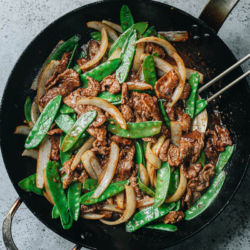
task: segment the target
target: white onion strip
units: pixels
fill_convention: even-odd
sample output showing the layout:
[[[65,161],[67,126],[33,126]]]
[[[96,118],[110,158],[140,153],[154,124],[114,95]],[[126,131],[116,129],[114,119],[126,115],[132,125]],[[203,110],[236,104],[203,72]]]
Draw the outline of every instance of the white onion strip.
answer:
[[[107,199],[108,204],[110,205],[114,205],[114,202],[113,197],[111,197]]]
[[[93,198],[97,199],[106,189],[112,180],[115,173],[119,158],[119,149],[118,145],[114,142],[112,142],[111,145],[110,150],[110,154],[109,161],[107,164],[107,166],[106,171],[100,184],[99,184],[92,197]]]
[[[136,208],[136,197],[135,192],[133,187],[126,185],[125,184],[126,198],[126,208],[121,218],[116,221],[109,221],[102,219],[100,219],[101,222],[108,225],[117,225],[123,223],[127,221],[132,217],[135,212]]]
[[[109,26],[116,31],[120,33],[123,33],[122,28],[121,26],[112,22],[105,20],[104,20],[101,22]]]
[[[102,214],[89,213],[85,213],[79,216],[82,218],[92,220],[97,220],[102,218],[106,215]]]
[[[40,115],[40,113],[37,102],[37,97],[35,97],[32,103],[31,110],[31,119],[34,124],[35,124]]]
[[[140,70],[141,62],[141,56],[144,52],[145,47],[145,43],[141,43],[137,45],[135,54],[133,62],[132,69],[136,72],[138,72],[139,68]]]
[[[48,185],[46,174],[46,168],[44,168],[43,171],[44,187],[47,195],[46,199],[47,198],[50,203],[54,205],[55,204],[53,200],[53,198]]]
[[[145,80],[143,72],[143,65],[141,65],[141,66],[137,74],[138,74],[139,79],[141,82],[145,82]]]
[[[121,49],[118,47],[117,47],[110,57],[107,59],[110,60],[115,59],[120,57]]]
[[[124,211],[120,209],[118,209],[116,205],[105,204],[98,210],[112,211],[120,213],[123,213]]]
[[[126,121],[118,109],[113,105],[109,102],[103,99],[96,97],[86,97],[88,98],[83,98],[77,101],[78,104],[83,105],[91,105],[96,106],[107,112],[118,122],[122,129],[126,129],[127,127]]]
[[[14,134],[28,135],[29,134],[31,130],[30,126],[26,125],[19,125],[21,126],[17,126],[14,132]]]
[[[90,177],[93,179],[98,179],[98,177],[95,172],[90,163],[90,156],[91,158],[90,152],[93,152],[89,150],[87,151],[82,155],[81,160],[83,164],[85,169]]]
[[[160,169],[161,167],[161,160],[152,152],[151,145],[153,143],[148,143],[147,146],[145,154],[145,156],[148,162],[152,165],[157,169]]]
[[[149,90],[153,89],[153,86],[149,84],[142,82],[126,82],[128,86],[128,90],[136,90],[134,89],[141,90]]]
[[[166,138],[166,135],[162,134],[158,139],[156,143],[153,145],[152,150],[153,154],[157,156],[158,158],[160,151],[160,150]]]
[[[89,150],[93,147],[93,143],[95,140],[95,138],[94,137],[90,137],[78,151],[73,161],[71,166],[71,170],[74,171],[79,163],[80,163],[82,155],[88,150]]]
[[[22,156],[26,156],[36,159],[38,158],[38,150],[36,149],[25,149],[22,154]]]
[[[98,178],[98,180],[101,174],[102,170],[102,169],[98,159],[97,158],[93,152],[92,153],[92,150],[90,154],[92,155],[90,158],[90,163]]]
[[[154,188],[156,188],[156,170],[153,165],[152,165],[147,161],[146,163],[146,167],[148,174],[150,182],[150,185]]]
[[[180,146],[180,141],[182,134],[182,128],[179,122],[177,121],[171,121],[171,142],[178,147]]]
[[[124,209],[124,191],[120,192],[120,193],[116,195],[116,201],[117,205],[120,209]]]
[[[146,168],[142,165],[144,164],[139,163],[140,177],[140,179],[145,186],[149,186],[149,178]]]
[[[137,203],[137,208],[147,207],[150,206],[154,205],[154,198],[148,197],[141,200],[138,200]]]
[[[169,32],[163,31],[162,31],[158,32],[158,33],[163,36],[170,42],[177,42],[181,41],[186,42],[184,41],[188,40],[188,32],[186,31],[167,31]]]

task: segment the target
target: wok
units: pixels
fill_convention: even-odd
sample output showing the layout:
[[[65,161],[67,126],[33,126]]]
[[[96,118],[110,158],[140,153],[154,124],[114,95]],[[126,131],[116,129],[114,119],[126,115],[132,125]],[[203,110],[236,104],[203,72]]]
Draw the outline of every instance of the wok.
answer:
[[[90,31],[86,26],[86,22],[94,20],[110,20],[119,24],[119,13],[123,4],[127,4],[132,11],[135,21],[148,21],[150,26],[154,25],[158,31],[179,30],[188,30],[190,39],[184,43],[176,43],[176,48],[189,67],[195,67],[205,75],[205,82],[214,77],[236,62],[235,57],[226,45],[216,34],[226,17],[237,1],[233,0],[213,0],[206,6],[199,19],[195,18],[188,14],[169,5],[151,1],[141,1],[137,0],[125,1],[102,1],[86,5],[67,14],[55,21],[40,33],[28,46],[18,60],[12,72],[6,85],[2,100],[0,117],[1,121],[1,149],[6,168],[13,185],[20,197],[14,204],[4,222],[3,230],[4,238],[7,249],[17,249],[11,238],[11,219],[22,200],[36,217],[52,230],[61,236],[77,244],[76,249],[82,246],[94,249],[162,249],[178,243],[188,238],[209,224],[225,207],[232,198],[241,183],[247,168],[250,152],[250,147],[247,146],[250,139],[250,113],[249,104],[250,98],[248,85],[246,80],[233,87],[209,106],[210,112],[216,105],[223,113],[222,118],[224,123],[231,132],[236,146],[235,152],[226,167],[227,177],[223,187],[214,203],[203,213],[192,221],[184,221],[179,224],[177,232],[169,234],[165,232],[141,229],[133,233],[126,233],[124,224],[113,227],[104,225],[98,221],[80,220],[69,230],[63,230],[59,220],[52,220],[51,215],[52,205],[42,197],[32,193],[27,193],[18,187],[18,182],[35,172],[35,162],[27,157],[20,157],[24,147],[24,137],[13,134],[16,126],[22,124],[24,119],[23,108],[26,97],[35,94],[29,87],[49,53],[60,39],[66,40],[74,34],[80,34],[82,38],[81,42],[86,43],[90,38]],[[243,73],[240,67],[222,79],[220,84],[209,88],[207,92],[201,94],[205,98],[238,77]]]

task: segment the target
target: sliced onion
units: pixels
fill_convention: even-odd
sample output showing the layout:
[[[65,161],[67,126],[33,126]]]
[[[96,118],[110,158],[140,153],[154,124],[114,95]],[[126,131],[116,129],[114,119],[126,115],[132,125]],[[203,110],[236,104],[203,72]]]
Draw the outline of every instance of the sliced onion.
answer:
[[[156,170],[153,165],[151,165],[147,160],[146,165],[146,167],[148,174],[150,182],[150,185],[154,188],[156,188],[156,180],[155,182],[156,178]]]
[[[184,41],[188,40],[188,32],[186,31],[170,31],[166,32],[164,31],[160,31],[162,32],[157,32],[164,37],[170,42],[180,42],[178,41],[186,42]]]
[[[45,68],[41,75],[41,76],[38,83],[37,94],[37,99],[38,103],[41,97],[41,96],[45,94],[45,83],[49,80],[53,73],[55,69],[60,63],[60,61],[54,60],[52,60]],[[38,104],[38,109],[39,107],[40,112],[42,112],[43,108]]]
[[[100,219],[101,222],[108,225],[117,225],[123,223],[127,221],[132,217],[135,212],[136,208],[136,197],[135,192],[133,187],[126,185],[125,184],[126,198],[126,208],[121,218],[116,221],[109,221],[102,219]]]
[[[46,174],[46,168],[44,168],[43,171],[44,186],[47,196],[47,200],[48,199],[50,203],[54,205],[55,204],[53,200],[53,198],[48,185]]]
[[[106,24],[103,23],[98,21],[90,21],[92,22],[88,22],[87,25],[88,28],[92,28],[97,30],[101,32],[103,28],[105,29],[108,34],[108,35],[113,41],[117,40],[119,36],[118,36],[116,32]]]
[[[120,193],[116,195],[116,202],[118,206],[120,209],[124,209],[124,192],[123,191],[121,192]]]
[[[22,154],[22,156],[26,156],[36,159],[38,158],[38,150],[36,149],[25,149]]]
[[[97,158],[93,152],[91,150],[92,156],[90,158],[90,163],[98,178],[98,180],[101,174],[102,170],[102,169],[98,159]]]
[[[101,183],[106,172],[107,166],[107,165],[103,168],[98,180],[98,184],[100,184]]]
[[[21,126],[17,126],[15,130],[14,134],[18,134],[27,135],[29,134],[31,130],[30,126],[26,125],[19,125]]]
[[[156,143],[153,145],[152,150],[153,154],[157,156],[159,156],[160,150],[166,138],[166,135],[162,134],[158,139]]]
[[[107,199],[108,204],[110,205],[114,205],[114,202],[113,197],[111,197]]]
[[[88,150],[89,150],[93,147],[93,143],[95,140],[95,138],[94,137],[90,137],[83,145],[78,151],[73,161],[71,166],[71,170],[74,171],[79,163],[80,163],[82,155]]]
[[[152,165],[157,169],[160,169],[161,167],[161,160],[152,152],[151,145],[153,143],[148,143],[147,146],[145,154],[145,156],[148,162]]]
[[[117,205],[104,204],[100,209],[101,210],[110,211],[119,212],[117,213],[122,213],[125,211],[120,209],[119,209],[115,206]]]
[[[85,169],[90,177],[93,179],[98,179],[98,178],[95,172],[90,163],[90,159],[91,155],[90,156],[89,152],[93,152],[89,150],[87,151],[82,155],[81,160],[83,164]]]
[[[141,82],[145,82],[143,71],[143,65],[141,65],[141,66],[137,74],[138,74],[139,79]]]
[[[121,26],[112,22],[105,20],[104,20],[101,22],[109,26],[116,31],[120,33],[123,33]]]
[[[103,28],[101,31],[101,37],[102,35],[100,46],[97,53],[96,54],[93,58],[86,63],[81,66],[80,68],[81,70],[85,70],[87,69],[101,60],[103,56],[104,56],[108,46],[108,38],[106,30]]]
[[[35,124],[40,115],[40,113],[37,102],[37,98],[35,97],[32,103],[31,110],[31,118],[33,123]]]
[[[145,186],[149,186],[149,177],[146,169],[143,165],[143,164],[140,163],[139,165],[140,175],[140,179]]]
[[[50,199],[52,198],[45,192],[43,192],[44,197],[53,205],[55,205],[54,201]]]
[[[137,201],[137,206],[135,207],[139,208],[146,207],[154,205],[154,198],[146,197],[148,198],[145,198],[141,200]]]
[[[126,121],[118,109],[113,105],[109,102],[103,99],[96,97],[86,97],[88,98],[83,98],[77,101],[78,104],[83,105],[91,105],[96,106],[102,109],[107,112],[118,122],[122,129],[126,129],[127,127]]]
[[[45,169],[50,159],[51,149],[51,143],[48,136],[46,135],[42,141],[39,146],[39,149],[37,161],[36,178],[36,182],[37,188],[41,188],[42,189],[44,185],[43,170],[44,169]]]
[[[134,57],[132,69],[136,72],[140,69],[141,63],[141,56],[144,52],[145,47],[145,43],[141,43],[137,45],[135,55]]]
[[[103,218],[105,215],[103,214],[87,213],[85,213],[81,215],[79,216],[85,219],[94,220],[95,220]]]
[[[111,145],[110,150],[110,154],[109,161],[107,164],[107,168],[102,180],[101,183],[100,183],[92,196],[92,198],[93,198],[97,199],[106,189],[112,180],[115,173],[119,158],[119,149],[118,145],[114,142],[112,142]]]
[[[171,142],[178,147],[180,146],[180,141],[182,134],[182,128],[179,122],[177,121],[171,121]]]
[[[128,90],[136,90],[134,89],[141,90],[148,90],[153,89],[153,86],[149,84],[142,82],[126,82],[128,86]]]
[[[118,47],[117,47],[110,57],[107,59],[110,60],[115,59],[120,57],[121,49]]]

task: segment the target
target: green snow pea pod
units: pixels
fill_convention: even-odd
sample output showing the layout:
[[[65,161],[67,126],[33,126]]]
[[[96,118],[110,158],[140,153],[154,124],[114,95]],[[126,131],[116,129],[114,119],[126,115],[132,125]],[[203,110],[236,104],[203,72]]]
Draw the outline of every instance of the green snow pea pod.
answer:
[[[179,211],[181,208],[181,200],[177,200],[179,201],[175,202],[176,206],[174,210],[175,211]]]
[[[134,24],[134,20],[130,10],[127,5],[123,5],[120,12],[120,21],[122,29],[123,33],[124,32]]]
[[[70,117],[76,122],[77,118],[77,114],[76,113],[72,113],[71,115],[70,113]]]
[[[155,30],[154,26],[150,27],[143,35],[143,37],[149,37],[157,34],[156,30]]]
[[[224,152],[220,153],[220,155],[215,168],[215,172],[217,173],[221,171],[222,171],[226,164],[228,162],[232,155],[235,147],[235,145],[231,145],[233,146],[227,146]]]
[[[121,129],[120,125],[114,120],[113,119],[109,119],[108,121],[107,130],[112,133],[116,135],[118,135],[122,137],[135,139],[137,138],[141,138],[154,135],[160,133],[162,122],[163,121],[151,121],[145,122],[131,123],[127,123],[127,129]]]
[[[73,49],[71,57],[67,66],[67,69],[72,68],[73,61],[75,57],[76,50],[78,46],[78,45],[77,43],[74,47],[74,49]]]
[[[208,103],[205,99],[199,99],[201,100],[196,100],[195,114],[194,117],[196,116],[201,112],[207,107]]]
[[[55,162],[49,161],[46,168],[46,175],[49,189],[51,193],[53,199],[57,207],[61,217],[63,224],[68,224],[70,221],[70,216],[68,212],[68,204],[66,196],[62,185],[61,180],[59,173],[60,164],[59,162]]]
[[[70,186],[68,190],[68,203],[70,216],[71,216],[73,220],[77,221],[79,217],[80,211],[80,199],[81,195],[82,183],[76,182],[75,180]]]
[[[64,152],[66,152],[72,148],[73,146],[81,136],[96,117],[97,116],[97,112],[95,111],[90,111],[81,115],[80,117],[71,128],[66,135],[62,144],[61,149]]]
[[[189,220],[193,219],[199,215],[209,207],[215,199],[220,191],[224,183],[226,176],[225,172],[223,171],[219,172],[221,173],[216,174],[210,186],[207,190],[206,192],[192,207],[185,211],[185,220]]]
[[[95,32],[93,32],[90,34],[93,39],[97,41],[101,41],[101,33],[97,31]],[[113,42],[115,42],[109,37],[108,36],[108,41]]]
[[[82,137],[80,137],[69,151],[69,152],[73,152],[79,149],[90,137],[90,136],[86,131],[85,133],[80,136]]]
[[[115,103],[116,104],[121,104],[121,94],[112,94],[108,92],[103,92],[101,93],[97,96],[97,97],[101,98],[113,104]]]
[[[169,224],[160,223],[158,224],[146,226],[146,228],[160,230],[162,231],[173,232],[177,231],[178,229],[175,225]]]
[[[61,164],[64,165],[64,163],[72,158],[72,152],[63,152],[61,149],[60,152],[60,156]],[[61,135],[60,138],[60,148],[61,148],[63,141],[65,137],[65,135]]]
[[[65,224],[62,218],[62,216],[60,216],[61,223],[63,228],[66,230],[71,228],[73,224],[73,219],[69,214],[69,223],[66,224],[66,222]]]
[[[191,92],[189,97],[187,101],[187,104],[185,109],[185,113],[186,113],[193,119],[195,114],[196,100],[196,96],[199,83],[199,74],[196,72],[192,74],[189,79],[189,83],[191,87]]]
[[[27,122],[28,123],[32,121],[31,116],[31,107],[32,105],[31,98],[28,96],[25,102],[24,110],[25,116],[25,118]]]
[[[140,168],[138,168],[138,176],[137,174],[138,185],[141,190],[152,197],[155,197],[155,193],[154,190],[153,190],[142,183],[140,179]]]
[[[156,36],[164,40],[167,40],[165,37],[160,34],[158,34],[158,32]]]
[[[200,162],[203,167],[205,166],[206,158],[206,156],[204,150],[202,150],[200,156],[200,157],[197,162]]]
[[[160,57],[158,53],[155,52],[151,55],[159,58]]]
[[[137,32],[138,37],[139,37],[144,33],[148,26],[148,24],[144,22],[140,22],[133,25],[127,30],[122,34],[119,37],[112,45],[109,51],[109,53],[108,57],[110,57],[116,49],[118,47],[122,49],[122,48],[124,44],[128,38],[132,29],[135,29]]]
[[[52,219],[56,219],[60,217],[60,214],[58,209],[56,205],[54,205],[52,211]]]
[[[60,129],[62,129],[65,133],[69,133],[68,132],[70,129],[75,123],[75,121],[69,116],[71,115],[58,113],[55,119],[55,123],[57,124]]]
[[[168,194],[172,196],[176,191],[179,185],[180,174],[179,169],[180,168],[176,168],[172,174],[171,172],[170,182],[168,192]]]
[[[165,124],[170,131],[171,128],[171,121],[168,116],[164,107],[163,102],[162,100],[159,100],[159,107],[163,117]]]
[[[175,207],[175,203],[171,203],[169,204],[162,204],[160,207],[156,208],[153,206],[148,207],[140,211],[133,215],[133,217],[127,222],[126,227],[126,231],[128,232],[132,232],[137,230],[143,226],[167,214]]]
[[[75,61],[76,60],[83,58],[87,58],[87,56],[84,50],[78,50],[80,51],[76,51]],[[73,65],[73,70],[77,71],[79,74],[82,72],[80,68],[79,67],[78,63],[76,62],[74,66]]]
[[[145,59],[143,63],[143,71],[145,82],[153,86],[154,88],[156,81],[157,83],[157,78],[155,70],[154,60],[153,56],[149,55],[145,58]]]
[[[112,197],[121,192],[125,189],[124,185],[129,185],[129,180],[124,180],[126,181],[121,181],[110,184],[99,198],[95,199],[90,197],[94,194],[95,190],[94,190],[83,195],[80,200],[81,204],[85,205],[89,205],[94,204]]]
[[[79,36],[75,35],[69,39],[64,43],[55,51],[51,57],[50,56],[49,62],[53,60],[61,60],[62,57],[64,53],[69,52],[73,50],[75,46],[79,42],[81,38]]]
[[[91,77],[100,82],[106,77],[113,73],[119,66],[121,62],[121,59],[119,58],[115,58],[117,59],[110,60],[105,62],[101,64],[100,65],[84,74],[80,74],[79,77],[83,84],[83,86],[85,89],[88,85],[88,81],[86,77],[88,76]]]
[[[63,96],[59,95],[58,96],[49,101],[48,103],[43,110],[41,114],[34,125],[25,141],[25,149],[29,149],[37,147],[44,138],[46,134],[49,130],[53,122],[58,110],[59,109],[62,97]]]
[[[34,174],[24,179],[18,183],[19,187],[23,189],[24,191],[29,192],[33,192],[42,196],[43,196],[43,189],[37,188],[36,183],[36,174]]]
[[[65,104],[63,104],[60,109],[59,112],[63,114],[68,114],[75,113],[75,110],[74,109],[70,107]]]
[[[161,169],[158,169],[157,172],[157,183],[155,196],[154,205],[156,207],[160,207],[164,202],[167,196],[168,191],[169,187],[171,173],[170,166],[168,163],[169,162],[163,162]]]
[[[116,75],[117,79],[121,85],[125,81],[128,75],[133,59],[135,53],[136,45],[131,46],[133,45],[132,44],[136,42],[136,31],[134,30],[132,30],[131,34],[128,39],[126,44],[124,44],[124,46],[121,52],[120,56],[122,59],[121,65],[119,67],[116,71]]]
[[[98,180],[96,179],[87,179],[84,181],[83,188],[84,189],[88,191],[92,191],[95,190],[98,186]]]

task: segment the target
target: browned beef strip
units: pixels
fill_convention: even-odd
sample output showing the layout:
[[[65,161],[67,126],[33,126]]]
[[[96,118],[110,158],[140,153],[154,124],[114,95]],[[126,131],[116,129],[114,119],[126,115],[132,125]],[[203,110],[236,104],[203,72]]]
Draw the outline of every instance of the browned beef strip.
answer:
[[[97,53],[99,49],[100,45],[96,40],[91,40],[89,41],[90,53],[90,58],[93,58]]]
[[[78,181],[81,183],[84,183],[85,180],[89,178],[89,177],[86,171],[84,170],[83,170],[79,178],[78,177]]]
[[[172,144],[171,144],[168,151],[168,157],[167,155],[168,162],[170,166],[177,167],[179,166],[181,162],[180,157],[180,153],[179,149],[176,145]]]
[[[103,205],[102,203],[95,203],[97,204],[87,205],[81,205],[80,212],[81,214],[88,213],[92,213],[96,211],[97,210],[101,209]]]
[[[187,179],[191,179],[197,177],[198,173],[202,170],[202,166],[201,163],[197,162],[199,163],[191,163],[190,165],[187,163],[182,164],[181,167],[181,171],[183,174]]]
[[[182,220],[183,220],[184,216],[185,218],[185,213],[184,215],[183,211],[170,211],[164,218],[164,223],[167,224],[173,224]]]
[[[168,140],[165,140],[160,150],[159,155],[159,159],[162,161],[167,161],[168,159],[168,151],[170,144],[170,139],[166,139]]]
[[[139,200],[143,198],[142,192],[141,191],[138,186],[137,177],[138,165],[137,165],[130,178],[129,177],[130,183],[130,187],[131,185],[134,189],[136,196],[137,200]]]
[[[52,161],[59,161],[60,159],[60,137],[57,135],[51,135],[50,134],[49,139],[51,143],[51,153],[50,157]]]
[[[128,87],[126,82],[125,81],[122,85],[122,90],[121,94],[122,96],[121,104],[129,104],[129,94]]]
[[[64,133],[63,130],[59,129],[60,128],[57,128],[53,129],[48,132],[47,131],[47,135],[57,135],[55,134],[62,135]]]
[[[174,111],[176,116],[176,121],[180,121],[179,122],[182,128],[182,131],[186,132],[187,134],[189,130],[191,125],[191,118],[188,114],[184,113],[180,107],[174,107]]]
[[[133,142],[131,139],[123,138],[117,135],[113,135],[111,138],[111,140],[116,142],[119,143],[123,144],[124,145],[131,145]]]
[[[103,125],[99,127],[94,127],[92,126],[87,129],[87,132],[92,136],[96,138],[101,141],[105,140],[106,138],[107,132],[106,127],[107,126]]]
[[[39,101],[39,105],[42,107],[45,107],[48,102],[55,97],[59,95],[63,96],[64,97],[68,95],[70,93],[75,89],[80,86],[79,74],[73,70],[72,69],[68,69],[56,77],[53,83],[53,88],[49,89],[40,99]]]
[[[104,92],[108,90],[111,94],[116,94],[120,92],[121,90],[121,86],[119,82],[116,78],[116,74],[115,73],[113,74],[108,76],[103,79],[100,84],[101,84],[101,91]]]
[[[134,114],[132,109],[129,105],[125,104],[122,104],[121,107],[121,113],[123,116],[126,122],[134,122],[135,119]]]
[[[132,70],[134,69],[131,69],[126,80],[128,82],[140,82],[140,80],[138,74],[134,71]]]
[[[184,100],[188,99],[189,96],[191,91],[191,87],[189,83],[186,82],[184,86],[183,91],[180,97],[179,96],[179,100]]]
[[[75,156],[73,156],[70,160],[66,161],[63,166],[64,166],[65,172],[67,175],[65,179],[63,181],[63,188],[65,189],[69,187],[69,186],[74,180],[79,178],[79,174],[75,171],[73,171],[71,170],[71,166],[73,162]]]
[[[166,112],[168,116],[171,121],[175,121],[175,117],[174,108],[172,107],[167,107],[166,110]]]
[[[107,142],[107,140],[103,140],[101,141],[97,139],[98,140],[95,140],[93,144],[93,148],[91,149],[95,154],[108,155],[110,152],[110,146]]]
[[[151,42],[147,42],[146,45],[145,49],[145,53],[154,54],[152,53],[156,53],[160,56],[159,57],[163,59],[164,57],[165,59],[165,54],[166,56],[164,49],[160,46],[156,44]]]

